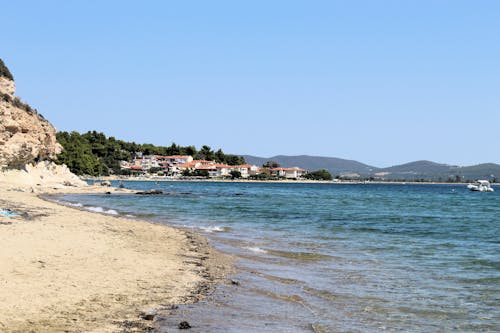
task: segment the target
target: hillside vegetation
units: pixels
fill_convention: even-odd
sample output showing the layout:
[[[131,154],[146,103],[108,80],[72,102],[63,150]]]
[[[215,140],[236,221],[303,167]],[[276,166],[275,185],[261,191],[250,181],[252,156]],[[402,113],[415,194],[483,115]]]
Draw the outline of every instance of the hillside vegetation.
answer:
[[[237,165],[245,163],[244,158],[235,155],[225,154],[221,150],[213,151],[210,147],[205,145],[199,150],[192,146],[180,146],[174,143],[169,146],[156,146],[152,144],[140,144],[119,140],[113,137],[106,137],[105,134],[94,131],[90,131],[83,134],[74,131],[72,132],[57,132],[57,141],[62,145],[63,151],[58,157],[58,163],[67,165],[73,173],[80,175],[88,175],[95,176],[99,175],[120,174],[122,173],[119,162],[122,160],[129,161],[134,158],[136,152],[141,152],[145,155],[191,155],[195,159],[200,159],[213,160],[217,162],[232,165]]]
[[[13,81],[14,80],[13,76],[1,58],[0,61],[0,77],[5,77],[8,79]]]

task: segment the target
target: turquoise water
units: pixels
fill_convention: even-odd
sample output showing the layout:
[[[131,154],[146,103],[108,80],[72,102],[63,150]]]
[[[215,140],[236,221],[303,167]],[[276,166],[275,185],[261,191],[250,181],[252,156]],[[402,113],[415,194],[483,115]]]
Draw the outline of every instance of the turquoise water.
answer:
[[[241,285],[220,287],[212,298],[200,304],[186,307],[160,322],[160,332],[165,332],[182,318],[189,318],[201,332],[393,332],[400,331],[423,332],[469,332],[500,331],[500,187],[493,193],[476,193],[467,191],[463,185],[384,185],[371,184],[349,185],[327,184],[169,182],[124,182],[126,188],[163,190],[167,194],[156,196],[124,195],[68,195],[63,199],[88,209],[113,214],[128,215],[205,232],[216,248],[237,255],[240,272],[234,277]]]

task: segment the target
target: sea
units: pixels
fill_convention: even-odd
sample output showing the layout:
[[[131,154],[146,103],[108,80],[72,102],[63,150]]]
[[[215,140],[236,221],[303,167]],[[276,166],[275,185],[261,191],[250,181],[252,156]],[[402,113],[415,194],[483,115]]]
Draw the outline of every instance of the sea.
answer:
[[[500,332],[500,186],[492,193],[469,192],[464,185],[432,184],[370,184],[296,183],[144,181],[124,182],[123,187],[139,190],[161,189],[162,195],[99,194],[85,195],[68,195],[58,198],[70,205],[105,214],[125,216],[187,229],[205,234],[213,246],[236,257],[238,272],[230,277],[235,283],[219,285],[210,297],[198,303],[184,306],[159,318],[157,332],[173,332],[180,321],[188,321],[195,332]]]

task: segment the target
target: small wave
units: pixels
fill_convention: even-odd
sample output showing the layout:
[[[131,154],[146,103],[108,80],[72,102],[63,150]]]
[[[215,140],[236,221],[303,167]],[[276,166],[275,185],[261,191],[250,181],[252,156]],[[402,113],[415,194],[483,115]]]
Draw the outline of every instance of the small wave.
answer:
[[[83,207],[83,204],[79,203],[70,203],[72,202],[68,203],[68,206],[75,207]]]
[[[92,207],[87,207],[86,209],[93,212],[102,213],[104,212],[104,209],[101,207],[94,207],[90,206]]]
[[[115,210],[111,209],[107,210],[101,207],[96,207],[90,206],[92,207],[86,207],[86,209],[93,212],[106,214],[113,215],[119,215],[119,213]]]
[[[209,233],[216,232],[226,232],[230,229],[228,227],[216,226],[201,226],[203,227],[198,227],[202,230]]]
[[[130,218],[135,218],[135,216],[131,214],[126,214],[125,217]]]
[[[259,253],[263,254],[268,253],[268,251],[264,249],[257,247],[245,247],[244,249],[248,250],[255,253]]]

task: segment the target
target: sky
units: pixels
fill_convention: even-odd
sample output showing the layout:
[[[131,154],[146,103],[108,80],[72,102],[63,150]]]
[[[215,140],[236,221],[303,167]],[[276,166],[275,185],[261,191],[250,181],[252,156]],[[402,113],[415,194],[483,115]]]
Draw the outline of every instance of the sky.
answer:
[[[426,160],[457,165],[470,165],[485,162],[500,163],[500,1],[424,0],[386,1],[131,1],[1,1],[2,28],[0,55],[15,77],[18,95],[51,121],[58,130],[83,132],[96,130],[123,140],[160,145],[205,145],[231,153],[270,157],[276,155],[314,155],[351,159],[379,167],[384,167],[419,160]]]

